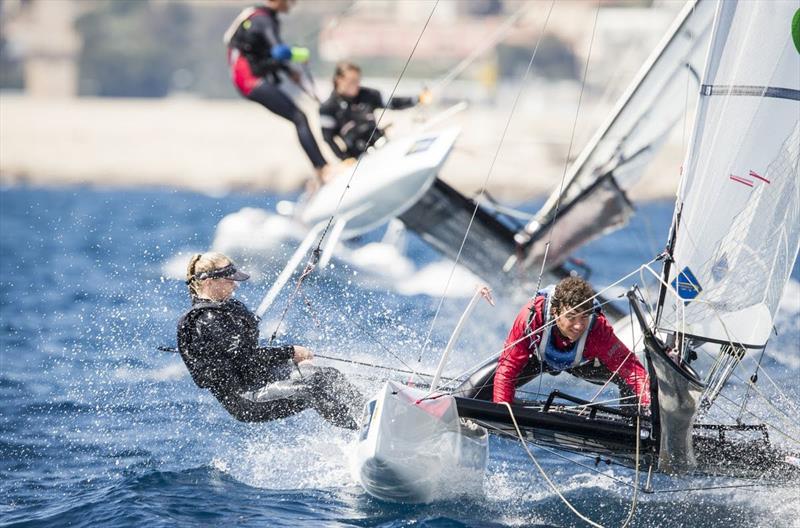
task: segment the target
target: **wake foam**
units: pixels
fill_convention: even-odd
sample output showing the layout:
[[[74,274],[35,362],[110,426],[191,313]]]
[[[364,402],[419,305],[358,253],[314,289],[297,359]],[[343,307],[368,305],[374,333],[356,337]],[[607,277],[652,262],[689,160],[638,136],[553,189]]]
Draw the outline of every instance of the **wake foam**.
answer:
[[[298,241],[304,238],[306,231],[302,224],[291,218],[274,214],[260,208],[245,207],[239,211],[223,217],[217,226],[212,244],[213,250],[233,255],[254,255],[267,256],[272,255],[280,250],[290,241]]]
[[[265,424],[251,435],[212,459],[213,467],[250,486],[267,489],[322,489],[337,488],[355,484],[350,475],[346,453],[354,433],[328,425],[312,411],[306,411],[282,421]]]
[[[386,237],[386,242],[373,242],[350,249],[341,243],[335,253],[336,261],[344,266],[333,264],[317,273],[341,273],[338,269],[350,267],[360,273],[359,285],[365,288],[390,290],[405,296],[424,295],[435,297],[462,298],[471,296],[481,281],[467,269],[448,260],[442,260],[417,269],[412,260],[404,254],[402,239],[397,237]],[[256,280],[285,265],[298,243],[306,236],[307,230],[302,224],[288,217],[274,214],[262,209],[247,207],[226,216],[218,224],[210,249],[224,253],[248,267],[247,271]],[[184,278],[186,265],[192,254],[205,251],[201,249],[196,251],[184,250],[168,259],[162,266],[162,275],[169,279],[180,280]],[[451,274],[450,285],[444,288]]]
[[[161,267],[161,273],[163,278],[175,280],[184,280],[185,278],[187,265],[192,255],[202,252],[203,250],[193,251],[188,250],[184,251],[180,251],[165,261]]]
[[[471,297],[482,282],[479,278],[462,266],[458,265],[454,266],[453,261],[443,260],[425,266],[412,275],[398,282],[395,286],[397,292],[407,296],[418,295],[426,295],[436,297],[445,296],[449,298],[464,298]]]

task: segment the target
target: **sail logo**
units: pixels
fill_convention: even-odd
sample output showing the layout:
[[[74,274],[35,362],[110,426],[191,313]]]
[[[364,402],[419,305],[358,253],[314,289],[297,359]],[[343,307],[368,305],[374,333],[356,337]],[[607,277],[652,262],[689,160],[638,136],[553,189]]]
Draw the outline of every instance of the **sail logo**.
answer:
[[[757,180],[758,181],[764,182],[767,184],[771,184],[770,180],[762,176],[756,172],[750,169],[749,173],[749,177],[740,176],[733,174],[729,174],[729,179],[735,182],[740,183],[747,186],[753,188]]]
[[[703,290],[697,278],[687,265],[671,283],[673,289],[677,291],[679,297],[684,300],[684,304],[688,304]]]

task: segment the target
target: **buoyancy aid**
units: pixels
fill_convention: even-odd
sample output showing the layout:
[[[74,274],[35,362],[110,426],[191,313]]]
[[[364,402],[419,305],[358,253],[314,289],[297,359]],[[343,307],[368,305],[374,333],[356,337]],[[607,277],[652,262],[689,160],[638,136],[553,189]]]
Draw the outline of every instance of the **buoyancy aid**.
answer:
[[[526,328],[530,341],[529,347],[534,350],[538,358],[546,363],[552,369],[560,371],[579,366],[583,363],[583,354],[587,338],[601,309],[600,305],[597,300],[593,298],[593,305],[589,322],[585,330],[577,342],[573,343],[571,347],[564,350],[558,349],[553,341],[552,330],[555,325],[555,318],[552,314],[552,302],[555,286],[552,285],[537,292],[537,296],[545,297],[544,312],[545,322],[541,334],[541,338],[537,344],[534,339],[536,329],[531,328],[535,311],[533,306],[527,322]]]
[[[344,151],[347,157],[358,157],[384,135],[384,131],[377,127],[377,122],[374,112],[376,108],[383,107],[382,97],[378,91],[370,88],[362,87],[357,95],[352,98],[345,97],[334,92],[320,107],[320,123],[323,129],[323,136],[328,129],[346,145]]]

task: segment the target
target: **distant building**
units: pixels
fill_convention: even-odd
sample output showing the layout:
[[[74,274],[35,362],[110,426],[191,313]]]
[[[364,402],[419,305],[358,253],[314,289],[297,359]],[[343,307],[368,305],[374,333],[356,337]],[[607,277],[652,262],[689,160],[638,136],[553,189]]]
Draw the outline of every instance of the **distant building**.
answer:
[[[28,95],[48,97],[75,97],[78,91],[78,63],[81,46],[81,38],[73,25],[82,7],[78,2],[65,0],[4,0],[2,4],[2,15],[1,20],[3,40],[18,54],[23,66],[24,90]]]

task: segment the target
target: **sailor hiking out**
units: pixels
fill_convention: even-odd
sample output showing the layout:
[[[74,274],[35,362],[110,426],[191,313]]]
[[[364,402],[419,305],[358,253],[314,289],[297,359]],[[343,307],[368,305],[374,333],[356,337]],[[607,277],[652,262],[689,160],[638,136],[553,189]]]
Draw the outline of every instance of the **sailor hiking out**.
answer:
[[[285,75],[300,86],[302,75],[296,64],[308,62],[309,53],[306,48],[290,47],[281,40],[278,13],[288,13],[291,4],[289,0],[267,0],[263,4],[243,10],[225,33],[225,40],[228,50],[228,60],[232,81],[241,95],[252,101],[259,103],[270,111],[291,122],[295,125],[301,146],[315,168],[317,178],[321,183],[327,176],[327,163],[320,150],[306,116],[289,96],[280,89],[281,75]]]
[[[312,364],[313,354],[307,348],[297,345],[270,347],[259,346],[258,318],[242,303],[232,297],[238,282],[248,279],[248,275],[238,270],[230,259],[221,253],[196,254],[188,265],[187,280],[193,305],[178,322],[178,349],[196,385],[209,390],[230,414],[238,420],[248,422],[268,421],[283,418],[311,408],[334,425],[356,429],[356,418],[362,409],[363,397],[337,369],[316,367]]]
[[[484,399],[491,397],[494,402],[513,402],[516,388],[545,372],[555,375],[563,371],[595,383],[602,383],[609,380],[619,387],[621,404],[649,406],[650,400],[648,376],[643,366],[636,357],[616,336],[612,327],[594,301],[592,287],[580,277],[570,277],[540,292],[522,308],[512,325],[496,367],[492,388],[486,387],[481,392]]]

